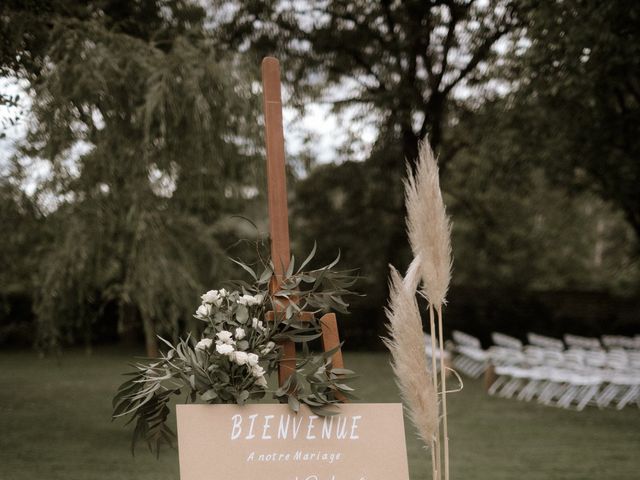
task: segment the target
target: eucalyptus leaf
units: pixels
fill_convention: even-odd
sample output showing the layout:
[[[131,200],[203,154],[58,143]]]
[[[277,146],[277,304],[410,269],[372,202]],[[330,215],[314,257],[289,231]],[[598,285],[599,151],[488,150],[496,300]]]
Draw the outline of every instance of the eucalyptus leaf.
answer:
[[[218,395],[215,389],[209,389],[199,397],[204,401],[208,402],[218,397]]]

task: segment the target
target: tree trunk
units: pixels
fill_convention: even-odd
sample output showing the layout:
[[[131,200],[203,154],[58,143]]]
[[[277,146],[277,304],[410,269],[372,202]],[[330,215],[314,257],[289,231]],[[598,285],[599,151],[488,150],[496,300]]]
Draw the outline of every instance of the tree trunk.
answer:
[[[144,331],[145,341],[146,355],[151,358],[155,358],[159,357],[159,351],[156,330],[154,321],[146,315],[142,315],[142,320]]]
[[[128,347],[134,347],[138,345],[137,319],[137,311],[135,307],[129,303],[120,302],[118,306],[118,335],[122,343]]]

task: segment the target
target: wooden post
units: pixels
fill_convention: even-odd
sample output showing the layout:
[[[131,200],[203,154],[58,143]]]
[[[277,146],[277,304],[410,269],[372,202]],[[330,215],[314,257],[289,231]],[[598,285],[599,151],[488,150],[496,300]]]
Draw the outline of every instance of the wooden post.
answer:
[[[495,372],[495,367],[491,364],[489,364],[484,372],[483,383],[485,390],[488,391],[493,384],[497,379],[498,378]]]
[[[335,313],[327,313],[320,320],[322,331],[322,338],[323,350],[326,352],[340,346],[340,342]],[[339,348],[336,353],[332,356],[332,365],[336,368],[344,368],[344,364],[341,350]]]
[[[281,94],[280,69],[278,60],[272,57],[265,57],[262,62],[263,99],[264,103],[266,152],[267,160],[268,210],[270,223],[271,255],[275,274],[271,284],[271,291],[277,290],[290,261],[290,249],[286,184],[285,157]],[[279,366],[279,384],[282,385],[295,370],[296,365],[295,354],[295,344],[289,341],[282,344],[283,352],[283,358]]]
[[[270,287],[272,292],[276,291],[280,285],[290,262],[290,248],[286,183],[284,138],[283,127],[280,70],[278,59],[271,57],[265,57],[262,62],[262,72],[267,164],[268,208],[270,222],[271,254],[274,267],[274,275]],[[323,316],[320,321],[322,332],[322,341],[324,352],[340,346],[340,342],[335,314],[330,313]],[[295,343],[291,341],[282,342],[283,357],[279,364],[279,383],[281,387],[296,369],[296,356]],[[344,368],[342,353],[339,348],[332,358],[333,364],[336,368]],[[309,321],[312,314],[308,312],[302,312],[301,321]],[[266,318],[273,320],[277,312],[272,312]]]
[[[265,57],[262,63],[262,71],[264,95],[265,133],[267,160],[268,198],[268,207],[270,222],[271,252],[275,270],[276,278],[279,281],[288,266],[290,258],[290,249],[286,184],[284,139],[283,128],[280,74],[279,61],[272,57]]]

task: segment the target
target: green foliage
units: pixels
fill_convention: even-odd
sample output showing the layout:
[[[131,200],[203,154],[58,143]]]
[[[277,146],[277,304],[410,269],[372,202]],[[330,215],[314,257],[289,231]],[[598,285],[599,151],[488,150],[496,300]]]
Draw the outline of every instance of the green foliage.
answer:
[[[101,313],[117,305],[121,336],[143,325],[150,353],[155,353],[156,333],[176,337],[189,318],[194,292],[236,274],[222,259],[229,244],[256,234],[230,215],[250,216],[264,231],[263,172],[257,65],[264,54],[278,55],[292,96],[286,102],[304,112],[308,101],[328,102],[354,120],[337,165],[310,165],[294,189],[293,240],[299,249],[309,248],[317,238],[329,251],[341,250],[345,267],[360,269],[366,301],[356,299],[354,307],[363,314],[358,334],[381,335],[387,263],[406,266],[409,258],[404,229],[401,179],[405,161],[415,158],[417,140],[427,133],[439,153],[443,187],[454,219],[455,284],[471,286],[508,285],[524,289],[597,288],[636,292],[640,269],[638,265],[638,70],[638,7],[635,2],[557,1],[422,2],[336,1],[298,3],[220,0],[207,7],[189,0],[141,0],[137,1],[7,0],[0,3],[0,74],[20,80],[33,104],[28,137],[3,175],[0,211],[2,222],[12,226],[0,240],[2,288],[34,296],[40,345],[54,347],[84,339],[89,344]],[[365,163],[348,161],[362,151],[360,121],[375,126],[378,135]],[[14,95],[0,94],[0,105],[15,105]],[[309,285],[300,277],[287,296]]]
[[[3,53],[25,57],[24,62],[3,64],[14,75],[29,81],[33,120],[25,142],[14,161],[32,170],[47,168],[49,175],[37,183],[35,200],[45,212],[51,241],[40,255],[35,301],[41,346],[55,346],[72,338],[79,329],[88,340],[95,317],[109,302],[118,305],[124,331],[142,321],[150,355],[156,353],[156,332],[175,333],[180,319],[187,318],[193,295],[203,283],[225,275],[214,267],[221,254],[222,229],[215,224],[229,214],[241,214],[252,200],[247,191],[257,191],[255,98],[241,64],[231,55],[220,55],[204,33],[205,10],[187,1],[172,1],[106,2],[77,5],[73,2],[51,2],[41,6],[52,15],[45,20],[36,10],[11,3],[6,7],[6,18],[13,19],[25,31],[46,28],[24,43],[14,39]]]
[[[39,210],[30,197],[23,192],[9,176],[3,172],[0,178],[0,225],[5,226],[3,233],[0,237],[0,283],[3,287],[3,293],[14,292],[26,292],[30,287],[33,275],[37,267],[37,255],[35,255],[47,240],[46,235],[42,227],[42,216]]]
[[[387,133],[398,133],[396,140],[402,147],[402,157],[389,160],[389,167],[402,172],[405,157],[410,163],[417,155],[417,142],[428,134],[432,145],[438,150],[443,144],[448,116],[455,105],[451,95],[454,88],[484,83],[481,72],[486,65],[494,61],[497,55],[494,45],[515,27],[511,0],[493,0],[485,2],[451,1],[422,1],[400,2],[357,0],[332,0],[316,4],[312,2],[300,2],[293,7],[284,1],[251,1],[219,0],[214,4],[231,12],[216,31],[216,35],[232,50],[247,44],[258,59],[265,54],[277,54],[286,64],[285,79],[295,84],[295,100],[302,109],[308,99],[326,98],[327,90],[339,86],[339,94],[328,97],[337,110],[355,106],[356,118],[365,117]]]
[[[396,212],[399,207],[396,203],[402,201],[401,184],[393,182],[393,174],[387,173],[388,181],[382,182],[384,168],[373,158],[367,162],[345,162],[339,165],[330,164],[320,165],[306,178],[296,185],[296,201],[293,205],[293,217],[300,244],[306,249],[313,244],[315,238],[319,238],[326,251],[341,250],[342,262],[345,268],[357,269],[360,276],[359,288],[366,296],[354,299],[355,309],[368,308],[365,322],[372,335],[382,335],[382,309],[386,295],[386,282],[380,280],[388,274],[388,259],[392,256],[403,259],[401,263],[407,262],[410,254],[404,231],[398,239],[392,240],[393,227],[398,220]],[[399,154],[398,150],[384,152],[379,156]],[[322,262],[328,262],[329,258],[321,257]]]
[[[331,358],[339,347],[323,353],[314,355],[310,354],[307,343],[303,343],[304,353],[301,360],[297,362],[296,369],[288,378],[281,387],[274,392],[274,398],[279,399],[281,403],[287,403],[294,412],[298,412],[301,404],[305,404],[316,414],[322,416],[329,416],[339,413],[339,409],[331,408],[347,399],[358,399],[353,393],[355,389],[348,385],[349,381],[358,377],[352,370],[333,367]]]
[[[523,42],[515,47],[506,77],[516,88],[505,114],[520,120],[512,126],[520,133],[519,146],[528,156],[543,165],[555,182],[593,191],[620,209],[640,239],[640,164],[637,160],[640,153],[640,5],[634,1],[602,2],[587,0],[576,1],[522,2],[519,13],[527,27]]]
[[[172,445],[173,433],[165,423],[170,412],[167,404],[171,396],[186,392],[188,402],[200,401],[212,404],[235,403],[240,405],[263,398],[267,390],[267,377],[276,371],[284,353],[278,343],[291,341],[303,345],[303,356],[297,362],[295,371],[284,384],[274,392],[274,397],[297,412],[303,403],[319,416],[336,413],[330,407],[348,398],[353,398],[353,390],[347,383],[355,377],[353,371],[333,368],[331,359],[339,347],[316,355],[310,352],[309,343],[322,335],[321,325],[315,316],[309,321],[302,321],[300,314],[303,310],[316,313],[335,307],[345,312],[347,304],[342,297],[350,293],[347,287],[355,281],[343,272],[334,269],[337,261],[318,269],[302,271],[315,256],[315,248],[295,272],[293,260],[282,281],[282,287],[269,294],[269,287],[273,277],[273,269],[268,266],[258,275],[246,264],[237,261],[253,278],[253,283],[236,282],[240,290],[212,290],[202,295],[202,303],[194,317],[205,323],[202,340],[196,342],[192,336],[174,345],[163,339],[169,350],[150,363],[137,363],[130,379],[121,385],[113,400],[113,418],[130,415],[135,424],[132,443],[132,451],[138,441],[143,441],[158,454],[162,444]],[[266,316],[269,311],[275,313],[271,319]]]

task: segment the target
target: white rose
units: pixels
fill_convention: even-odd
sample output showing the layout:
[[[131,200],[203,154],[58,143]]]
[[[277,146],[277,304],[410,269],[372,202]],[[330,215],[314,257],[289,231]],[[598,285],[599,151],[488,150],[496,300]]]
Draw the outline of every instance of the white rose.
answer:
[[[227,297],[229,292],[225,289],[223,288],[219,290],[219,296],[225,298],[223,297]]]
[[[224,355],[229,355],[233,353],[234,349],[232,345],[226,344],[222,343],[224,344],[217,344],[216,346],[216,350],[219,354]]]
[[[238,299],[238,303],[240,303],[244,305],[253,306],[251,305],[256,305],[260,302],[257,302],[256,297],[246,294],[244,295],[243,295]]]
[[[260,332],[264,331],[263,322],[254,317],[252,320],[252,327]]]
[[[211,312],[211,306],[206,304],[201,304],[198,308],[196,312],[196,316],[202,318],[209,316]]]
[[[201,296],[203,303],[207,303],[212,304],[216,302],[219,298],[219,295],[217,290],[210,290]]]
[[[258,294],[254,296],[250,295],[244,295],[241,297],[244,303],[250,306],[262,304],[263,296],[262,294]]]
[[[248,355],[247,353],[247,364],[252,367],[257,365],[259,361],[259,356],[253,353],[249,353]]]
[[[266,344],[266,345],[261,351],[260,353],[264,355],[265,355],[272,351],[275,347],[275,343],[271,341]]]
[[[243,365],[247,364],[248,360],[248,354],[244,352],[240,351],[235,351],[232,357],[231,357],[233,361],[239,365]]]
[[[243,328],[239,327],[235,329],[235,337],[238,341],[239,340],[243,339],[246,335],[245,331]]]
[[[260,378],[258,377],[263,377],[265,373],[265,371],[263,367],[259,365],[255,365],[253,366],[252,367],[252,375],[255,377]]]
[[[266,388],[267,386],[267,381],[265,377],[263,376],[262,376],[258,378],[257,379],[255,382],[257,385]]]
[[[231,332],[224,330],[216,334],[218,341],[217,343],[232,344],[234,343],[233,337]]]
[[[212,345],[213,344],[213,340],[208,338],[203,338],[196,344],[195,349],[198,350],[205,350],[209,349]]]

